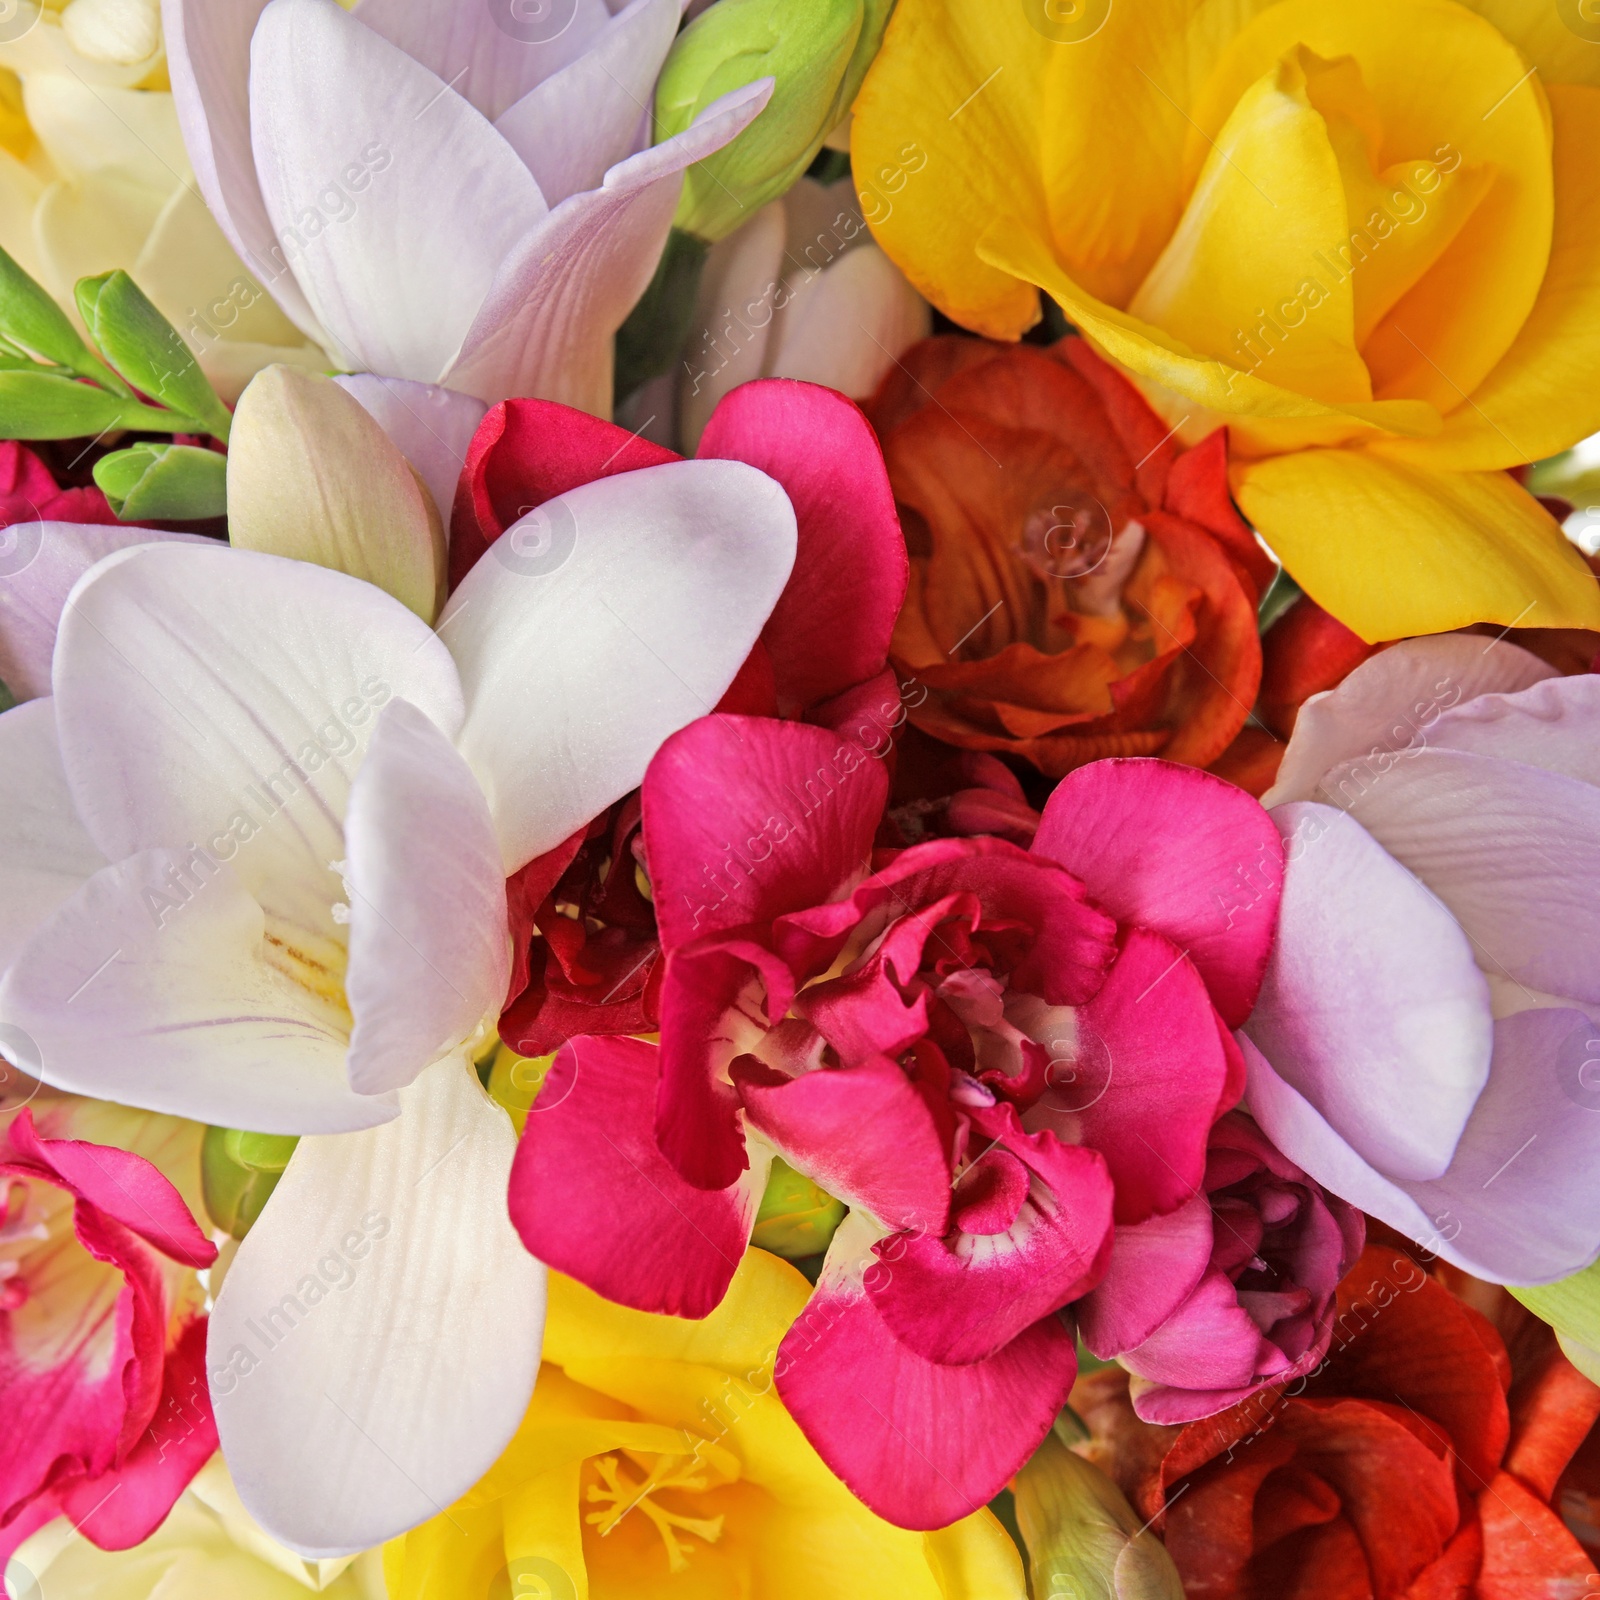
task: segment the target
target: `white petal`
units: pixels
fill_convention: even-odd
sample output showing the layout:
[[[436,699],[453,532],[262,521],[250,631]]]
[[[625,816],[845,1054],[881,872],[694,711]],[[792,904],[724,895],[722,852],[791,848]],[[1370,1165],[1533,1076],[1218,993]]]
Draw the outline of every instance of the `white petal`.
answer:
[[[669,734],[713,710],[752,648],[793,567],[796,534],[794,511],[780,486],[742,462],[697,461],[668,464],[598,480],[546,504],[507,530],[461,584],[441,619],[438,632],[456,657],[469,708],[458,744],[490,796],[508,874],[557,843],[640,782],[648,762]]]
[[[150,542],[216,544],[213,540],[128,526],[50,522],[17,523],[0,531],[0,678],[20,701],[50,694],[52,661],[61,613],[74,584],[100,560],[113,553]]]
[[[1470,939],[1480,968],[1536,990],[1600,1004],[1600,901],[1592,890],[1600,880],[1600,787],[1515,761],[1448,750],[1425,749],[1413,753],[1376,781],[1366,781],[1361,762],[1335,767],[1323,784],[1378,842],[1444,902]]]
[[[212,544],[151,546],[103,562],[75,589],[63,617],[53,672],[63,760],[80,815],[96,843],[112,861],[154,846],[224,852],[230,835],[238,844],[233,867],[270,916],[313,939],[339,938],[330,909],[344,895],[330,864],[343,856],[342,824],[348,791],[380,707],[395,695],[410,699],[447,731],[460,725],[460,686],[448,654],[424,623],[379,589],[323,567]]]
[[[263,198],[251,147],[249,93],[251,37],[268,0],[231,0],[223,6],[212,0],[162,0],[163,27],[173,99],[197,183],[210,209],[237,252],[293,322],[315,341],[321,338],[317,321],[281,250]]]
[[[449,526],[456,488],[473,437],[488,408],[477,398],[435,385],[365,374],[336,377],[334,381],[346,390],[372,415],[427,485],[445,526]]]
[[[23,90],[29,124],[43,146],[57,174],[71,183],[97,173],[119,173],[126,184],[149,191],[159,205],[174,188],[188,180],[190,165],[179,120],[171,97],[129,87],[90,84],[79,71],[29,74]]]
[[[257,28],[251,50],[250,104],[252,140],[261,188],[284,253],[328,336],[324,342],[346,367],[436,382],[457,351],[503,261],[528,238],[548,210],[532,176],[489,122],[446,83],[329,0],[271,0]]]
[[[1276,1069],[1369,1164],[1393,1178],[1434,1179],[1446,1170],[1487,1077],[1493,1047],[1489,991],[1464,934],[1446,909],[1350,817],[1331,807],[1295,802],[1271,813],[1288,846],[1277,939],[1247,1032]]]
[[[1320,779],[1334,764],[1364,756],[1375,766],[1392,764],[1393,753],[1425,747],[1438,720],[1451,709],[1481,694],[1517,692],[1556,674],[1555,670],[1517,646],[1467,635],[1449,634],[1401,642],[1362,663],[1332,691],[1309,698],[1301,709],[1274,786],[1262,799],[1267,806],[1311,797]]]
[[[352,787],[347,822],[347,882],[352,897],[346,994],[354,1018],[348,1066],[352,1089],[368,1094],[408,1085],[426,1065],[459,1046],[504,1003],[510,974],[505,883],[495,829],[484,795],[465,762],[441,732],[409,702],[397,699],[382,711],[367,757]]]
[[[728,94],[706,109],[688,130],[611,168],[600,188],[569,197],[505,259],[443,382],[493,403],[512,395],[551,399],[608,417],[611,407],[612,337],[651,279],[671,224],[685,168],[725,145],[754,120],[771,96],[770,78]]]
[[[441,4],[439,0],[362,0],[354,15],[447,82],[490,120],[594,44],[610,17],[603,0],[552,0],[514,7],[511,0],[474,0],[469,4]]]
[[[634,152],[642,131],[647,140],[655,82],[678,29],[682,0],[634,0],[624,12],[606,25],[584,54],[497,115],[495,125],[530,168],[550,206],[555,207],[572,194],[599,186],[608,169]]]
[[[99,871],[32,936],[0,983],[0,1016],[33,1039],[46,1081],[72,1091],[214,1124],[278,1133],[332,1132],[368,1127],[394,1116],[394,1098],[355,1095],[344,1081],[345,1034],[334,1006],[321,1005],[285,972],[284,948],[266,943],[263,913],[224,860],[153,849]]]
[[[53,701],[45,697],[0,715],[0,827],[5,833],[5,848],[0,854],[0,972],[5,971],[25,941],[106,862],[77,818],[60,760]]]
[[[207,1368],[224,1453],[244,1504],[267,1532],[306,1556],[338,1555],[373,1546],[442,1512],[492,1465],[522,1420],[537,1372],[544,1311],[544,1272],[515,1238],[504,1201],[516,1137],[505,1114],[486,1099],[464,1058],[439,1062],[401,1095],[402,1115],[387,1127],[360,1134],[303,1140],[230,1269],[210,1319]]]

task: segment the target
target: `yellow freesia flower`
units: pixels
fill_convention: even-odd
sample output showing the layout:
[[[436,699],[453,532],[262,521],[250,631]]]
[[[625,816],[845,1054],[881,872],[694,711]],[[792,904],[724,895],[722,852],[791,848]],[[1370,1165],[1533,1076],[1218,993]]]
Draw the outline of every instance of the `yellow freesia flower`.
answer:
[[[996,1519],[985,1510],[935,1534],[907,1532],[876,1518],[827,1471],[771,1387],[776,1349],[810,1292],[800,1273],[774,1256],[752,1249],[718,1310],[700,1323],[622,1309],[552,1272],[543,1364],[526,1420],[500,1461],[474,1489],[437,1518],[384,1547],[390,1600],[641,1600],[818,1600],[1020,1600],[1026,1590],[1019,1555]]]
[[[1600,33],[1574,6],[1537,0],[1018,0],[903,0],[854,110],[853,158],[865,214],[884,248],[929,299],[964,326],[1014,340],[1036,320],[1043,288],[1101,352],[1130,372],[1186,443],[1229,424],[1240,504],[1311,596],[1371,641],[1485,622],[1600,627],[1600,588],[1549,515],[1501,469],[1556,454],[1600,427]]]

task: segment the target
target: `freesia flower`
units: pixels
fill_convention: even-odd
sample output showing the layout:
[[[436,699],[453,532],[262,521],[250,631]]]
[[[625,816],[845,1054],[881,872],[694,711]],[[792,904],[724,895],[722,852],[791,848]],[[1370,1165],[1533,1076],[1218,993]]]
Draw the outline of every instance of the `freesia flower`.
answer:
[[[816,385],[757,381],[724,398],[700,441],[700,459],[743,460],[782,485],[798,518],[796,561],[785,590],[721,709],[840,721],[899,697],[886,668],[890,630],[907,581],[905,551],[880,453],[867,424],[855,406]],[[661,971],[654,913],[636,878],[640,808],[634,796],[516,874],[509,887],[516,965],[502,1036],[523,1054],[542,1055],[578,1033],[652,1032]],[[471,444],[456,506],[450,550],[453,578],[459,583],[505,529],[529,511],[585,482],[680,460],[671,452],[571,408],[547,402],[511,400],[493,410]]]
[[[62,488],[39,456],[16,441],[0,441],[0,529],[46,521],[63,522],[110,523],[115,520],[101,491],[93,486]],[[8,577],[30,562],[37,552],[33,528],[0,536],[0,576]]]
[[[210,1265],[217,1255],[164,1166],[196,1196],[200,1127],[47,1094],[7,1118],[0,1130],[0,1409],[7,1418],[7,1441],[0,1467],[0,1569],[26,1537],[54,1517],[67,1516],[93,1544],[118,1550],[151,1534],[216,1446],[216,1429],[206,1388],[204,1295],[195,1271]]]
[[[863,746],[802,724],[716,715],[666,742],[643,785],[644,844],[665,956],[660,1047],[616,1037],[579,1039],[558,1054],[528,1118],[512,1179],[511,1215],[533,1253],[622,1304],[698,1317],[718,1304],[747,1241],[772,1151],[852,1208],[833,1239],[812,1303],[783,1341],[778,1390],[823,1459],[877,1512],[904,1527],[938,1528],[988,1501],[1041,1441],[1073,1383],[1075,1346],[1059,1312],[1100,1282],[1113,1228],[1176,1212],[1201,1190],[1211,1123],[1238,1098],[1243,1070],[1227,1029],[1248,1014],[1275,921],[1280,845],[1258,803],[1218,778],[1158,762],[1096,763],[1057,787],[1030,853],[998,839],[940,839],[871,859],[888,777]]]
[[[1452,636],[1400,643],[1360,665],[1334,690],[1304,703],[1268,803],[1289,851],[1280,928],[1258,1007],[1246,1027],[1250,1110],[1275,1145],[1325,1187],[1482,1279],[1519,1284],[1547,1283],[1585,1267],[1600,1254],[1600,1127],[1588,1057],[1599,996],[1593,962],[1600,800],[1594,727],[1600,678],[1555,676],[1554,669],[1504,640]]]
[[[13,833],[0,884],[0,923],[14,950],[0,985],[0,1018],[33,1039],[47,1081],[228,1127],[307,1136],[233,1261],[211,1319],[208,1366],[223,1444],[246,1505],[274,1537],[312,1556],[351,1553],[423,1520],[477,1479],[517,1427],[537,1366],[543,1278],[503,1219],[513,1131],[477,1084],[470,1061],[500,1012],[509,971],[504,878],[634,786],[662,737],[716,703],[756,639],[794,560],[794,513],[776,483],[738,462],[676,463],[573,489],[509,532],[460,588],[434,628],[379,586],[319,564],[199,541],[136,546],[90,567],[61,610],[48,672],[52,693],[0,717],[5,808]],[[324,558],[388,577],[434,552],[426,543],[390,547],[396,528],[338,526]],[[21,640],[36,665],[49,630]]]
[[[604,0],[580,0],[525,15],[510,7],[453,0],[366,0],[352,16],[332,0],[248,0],[220,8],[206,0],[163,0],[174,95],[200,189],[230,239],[286,313],[349,368],[456,388],[492,404],[511,395],[538,395],[610,414],[612,337],[650,280],[669,229],[684,169],[729,141],[762,110],[772,85],[766,79],[721,98],[676,138],[647,149],[653,83],[676,33],[684,0],[635,0],[612,15]]]
[[[138,1547],[122,1551],[104,1551],[76,1536],[70,1522],[61,1520],[46,1526],[21,1547],[6,1574],[17,1597],[46,1596],[51,1600],[208,1600],[219,1595],[257,1600],[304,1600],[312,1592],[335,1600],[388,1600],[377,1549],[358,1557],[307,1561],[268,1536],[245,1511],[219,1453],[204,1464],[160,1527]]]
[[[181,331],[209,378],[226,400],[234,400],[256,371],[275,360],[320,369],[327,359],[278,309],[238,258],[196,192],[167,81],[159,0],[72,0],[65,5],[19,0],[0,37],[0,69],[17,91],[0,116],[0,244],[77,319],[73,287],[78,278],[120,267],[129,271],[170,322]]]
[[[1594,1589],[1597,1571],[1550,1502],[1563,1469],[1600,1414],[1600,1391],[1566,1363],[1547,1334],[1513,1363],[1495,1328],[1401,1253],[1373,1245],[1340,1288],[1335,1348],[1317,1372],[1182,1430],[1148,1428],[1117,1412],[1127,1404],[1114,1369],[1088,1380],[1074,1400],[1095,1430],[1115,1438],[1113,1462],[1139,1510],[1160,1530],[1189,1594],[1236,1600],[1258,1594],[1315,1594],[1328,1600],[1409,1600],[1438,1594],[1477,1600],[1522,1600],[1531,1594],[1581,1595]]]
[[[911,707],[912,722],[948,744],[1021,756],[1053,777],[1107,755],[1151,755],[1204,767],[1223,754],[1249,716],[1262,670],[1255,610],[1274,570],[1228,499],[1224,434],[1182,453],[1134,388],[1077,337],[1044,351],[945,336],[917,346],[892,372],[868,409],[879,432],[913,555],[913,581],[894,636],[898,672],[927,690]]]
[[[439,1516],[385,1548],[385,1568],[392,1600],[473,1600],[496,1593],[599,1596],[758,1595],[787,1600],[824,1595],[836,1600],[1020,1600],[1026,1591],[1018,1552],[990,1511],[981,1510],[948,1528],[922,1535],[892,1527],[862,1506],[819,1460],[773,1389],[773,1367],[779,1343],[806,1301],[807,1285],[796,1270],[762,1251],[746,1254],[721,1305],[703,1321],[693,1323],[618,1308],[559,1275],[552,1276],[544,1363],[528,1414],[506,1453],[481,1482]]]
[[[1590,379],[1600,353],[1600,211],[1589,174],[1600,131],[1600,56],[1575,25],[1499,0],[1272,0],[1220,13],[1202,0],[1160,4],[972,7],[956,0],[899,7],[857,102],[851,151],[867,219],[880,243],[936,307],[982,335],[1013,340],[1037,320],[1042,289],[1096,349],[1132,375],[1180,438],[1191,442],[1228,423],[1240,506],[1313,599],[1370,642],[1488,622],[1543,627],[1600,626],[1600,587],[1549,514],[1503,470],[1554,455],[1600,428],[1600,392]]]
[[[804,178],[711,251],[705,265],[678,384],[680,430],[689,449],[696,447],[710,415],[728,392],[743,382],[764,377],[799,379],[831,387],[858,401],[867,401],[905,350],[930,331],[930,309],[888,257],[871,241],[848,178],[827,186]]]
[[[1232,1111],[1210,1131],[1204,1191],[1175,1213],[1118,1231],[1106,1277],[1078,1308],[1079,1333],[1099,1358],[1115,1357],[1142,1381],[1134,1387],[1138,1415],[1155,1422],[1186,1422],[1222,1410],[1271,1384],[1282,1384],[1318,1367],[1333,1335],[1335,1289],[1361,1252],[1365,1228],[1359,1211],[1321,1189],[1270,1143],[1248,1117]]]

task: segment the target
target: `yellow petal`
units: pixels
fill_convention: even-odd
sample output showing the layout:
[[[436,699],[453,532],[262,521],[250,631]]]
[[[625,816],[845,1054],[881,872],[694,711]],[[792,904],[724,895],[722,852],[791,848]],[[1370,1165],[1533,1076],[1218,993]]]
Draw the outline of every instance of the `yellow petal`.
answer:
[[[1589,0],[1460,0],[1467,7],[1483,16],[1505,35],[1539,71],[1547,88],[1553,84],[1584,84],[1600,87],[1600,14]]]
[[[1548,90],[1554,125],[1555,230],[1548,269],[1536,304],[1508,353],[1480,387],[1446,419],[1445,429],[1436,439],[1390,447],[1396,457],[1442,468],[1481,470],[1507,467],[1553,456],[1600,429],[1600,227],[1600,88],[1557,86]]]
[[[1383,141],[1376,165],[1421,161],[1437,163],[1442,185],[1456,185],[1463,168],[1493,169],[1494,181],[1442,257],[1362,348],[1377,396],[1422,398],[1447,412],[1478,385],[1508,348],[1535,301],[1548,256],[1553,213],[1548,106],[1531,66],[1493,26],[1449,0],[1283,0],[1264,9],[1238,34],[1195,106],[1196,140],[1214,138],[1250,85],[1298,43],[1327,59],[1354,56],[1381,120]],[[1381,253],[1386,245],[1369,237],[1363,246]],[[1367,219],[1352,217],[1352,227],[1365,229]]]
[[[79,278],[118,268],[128,269],[136,259],[166,199],[164,192],[94,174],[72,183],[56,182],[44,193],[34,217],[43,284],[77,317],[72,288]]]
[[[1164,330],[1196,351],[1215,356],[1290,390],[1330,404],[1370,401],[1372,394],[1366,369],[1354,345],[1354,295],[1349,276],[1337,279],[1327,266],[1350,236],[1339,162],[1329,138],[1329,125],[1309,96],[1308,74],[1337,71],[1308,53],[1293,50],[1242,93],[1225,125],[1220,129],[1177,230],[1129,306],[1130,314]],[[1297,293],[1318,274],[1329,280],[1285,330],[1266,332],[1269,308]]]
[[[947,1528],[923,1535],[929,1564],[938,1578],[941,1591],[947,1597],[968,1597],[972,1600],[1004,1600],[1027,1592],[1020,1554],[1014,1542],[993,1514],[985,1510]]]
[[[36,209],[45,187],[36,175],[8,150],[0,149],[0,244],[32,277],[41,278],[44,270],[38,254],[34,222]]]
[[[1234,486],[1241,507],[1312,599],[1370,642],[1451,630],[1482,621],[1508,626],[1600,628],[1600,583],[1539,503],[1505,473],[1444,473],[1406,464],[1371,450],[1314,450],[1241,465]]]
[[[435,616],[443,585],[445,542],[438,510],[406,459],[365,409],[329,378],[272,365],[246,388],[235,414],[228,459],[227,494],[231,542],[237,546],[322,565],[378,585],[430,623]]]
[[[960,324],[993,338],[1016,339],[1039,318],[1038,297],[1031,286],[979,259],[972,246],[998,210],[1042,235],[1050,228],[1041,178],[1039,144],[1045,70],[1054,46],[1029,23],[1023,4],[973,6],[969,0],[921,0],[897,8],[884,42],[855,103],[851,145],[853,174],[862,211],[880,245],[921,293]]]
[[[170,93],[154,93],[130,88],[93,86],[84,72],[74,71],[25,76],[24,101],[28,117],[43,147],[62,176],[73,179],[100,172],[114,173],[165,196],[178,184],[189,180],[190,168]]]

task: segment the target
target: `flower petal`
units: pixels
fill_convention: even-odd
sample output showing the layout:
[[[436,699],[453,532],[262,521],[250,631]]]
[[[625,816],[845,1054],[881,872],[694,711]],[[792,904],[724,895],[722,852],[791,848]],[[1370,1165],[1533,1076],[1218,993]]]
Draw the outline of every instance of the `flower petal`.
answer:
[[[1506,640],[1486,644],[1475,636],[1451,634],[1438,637],[1405,640],[1359,664],[1333,690],[1310,697],[1301,708],[1275,784],[1262,801],[1266,806],[1311,798],[1324,773],[1337,764],[1358,756],[1367,756],[1379,771],[1388,771],[1394,754],[1431,741],[1440,719],[1452,708],[1485,694],[1512,694],[1559,675],[1554,668]]]
[[[5,530],[9,557],[0,576],[0,679],[18,700],[28,700],[51,693],[51,667],[61,614],[74,584],[104,557],[142,544],[179,542],[215,545],[213,540],[134,527],[70,522],[16,523]],[[17,557],[27,558],[18,568]]]
[[[781,707],[792,713],[833,696],[880,673],[887,659],[890,636],[906,592],[910,568],[886,469],[872,428],[857,407],[832,390],[786,380],[767,380],[740,386],[718,405],[701,438],[697,458],[741,460],[764,471],[784,488],[797,512],[798,540],[794,571],[762,636],[774,668]]]
[[[1157,760],[1110,759],[1079,768],[1059,783],[1047,802],[1033,851],[1059,862],[1080,879],[1097,902],[1120,921],[1153,929],[1187,952],[1228,1026],[1240,1026],[1255,1001],[1275,930],[1283,873],[1283,850],[1278,834],[1260,805],[1232,785],[1203,772]]]
[[[549,1267],[568,1274],[614,1302],[643,1311],[696,1319],[710,1315],[722,1300],[744,1253],[765,1184],[769,1162],[758,1159],[729,1189],[712,1191],[691,1187],[662,1156],[655,1140],[654,1115],[660,1052],[650,1044],[631,1038],[593,1037],[568,1042],[551,1066],[528,1117],[511,1172],[509,1202],[511,1219],[528,1250]]]
[[[1116,1227],[1107,1273],[1098,1286],[1073,1307],[1082,1341],[1098,1358],[1109,1359],[1141,1344],[1185,1301],[1207,1271],[1213,1244],[1212,1212],[1208,1198],[1198,1193],[1173,1212],[1152,1216],[1139,1223]]]
[[[343,894],[330,864],[344,855],[341,826],[351,779],[360,762],[378,708],[395,695],[411,700],[449,733],[461,724],[460,687],[447,651],[420,620],[378,588],[315,565],[209,544],[204,547],[157,546],[125,553],[101,565],[78,586],[63,617],[54,673],[62,758],[79,812],[96,843],[112,861],[155,846],[228,863],[270,916],[311,940],[339,940],[330,911]]]
[[[368,753],[351,789],[346,826],[346,878],[352,902],[345,992],[353,1019],[347,1069],[352,1090],[369,1095],[406,1086],[431,1062],[458,1047],[499,1010],[510,976],[505,882],[489,807],[468,766],[437,727],[410,702],[395,699],[380,714]]]
[[[663,739],[714,707],[739,670],[784,586],[795,557],[795,515],[779,485],[738,462],[681,462],[612,477],[577,488],[511,527],[457,589],[438,626],[460,669],[469,707],[459,744],[490,795],[508,874],[558,843],[640,782]]]
[[[953,1367],[928,1361],[898,1342],[886,1328],[861,1285],[861,1272],[871,1270],[868,1248],[874,1231],[850,1216],[836,1233],[818,1289],[782,1341],[776,1372],[778,1392],[813,1446],[844,1483],[878,1515],[904,1528],[941,1528],[989,1502],[1043,1439],[1065,1401],[1077,1371],[1073,1340],[1057,1317],[1044,1318],[988,1360]]]
[[[1365,1160],[1394,1179],[1435,1179],[1445,1172],[1489,1074],[1492,1040],[1488,987],[1474,960],[1471,944],[1447,909],[1351,818],[1329,807],[1296,801],[1271,813],[1289,847],[1277,944],[1247,1032],[1281,1077],[1307,1098]]]
[[[825,903],[868,865],[874,835],[889,791],[883,763],[825,730],[802,724],[716,714],[694,722],[668,739],[648,766],[642,793],[649,866],[661,941],[668,950],[700,937]]]
[[[1552,677],[1518,693],[1486,693],[1445,713],[1430,732],[1428,746],[1509,760],[1600,787],[1600,675],[1586,674],[1574,677]]]
[[[0,973],[6,969],[27,939],[96,872],[107,864],[78,820],[61,763],[53,700],[44,697],[0,715],[0,813],[6,833],[6,849],[0,860]]]
[[[263,913],[229,866],[152,849],[100,870],[33,935],[0,982],[0,1013],[37,1046],[44,1081],[81,1093],[223,1126],[289,1134],[367,1128],[394,1115],[392,1099],[352,1094],[344,1079],[345,1036],[337,1015],[267,958]]]
[[[481,114],[438,76],[328,0],[271,0],[251,42],[250,113],[252,147],[265,205],[278,235],[278,262],[293,272],[328,336],[322,341],[344,366],[427,382],[438,381],[455,356],[503,261],[528,238],[549,210],[531,174]],[[356,167],[363,177],[355,198],[342,185]],[[487,6],[479,26],[492,30]]]
[[[499,270],[442,382],[493,403],[515,394],[557,400],[609,417],[612,403],[612,337],[650,281],[668,232],[684,169],[730,142],[762,111],[771,93],[771,80],[763,80],[728,94],[707,108],[689,129],[610,168],[600,188],[573,195],[496,262]]]
[[[343,1555],[370,1547],[436,1514],[474,1484],[497,1458],[523,1418],[537,1370],[544,1309],[544,1270],[526,1253],[505,1215],[504,1195],[515,1145],[509,1120],[483,1093],[460,1056],[440,1062],[401,1094],[402,1115],[384,1128],[338,1138],[304,1139],[229,1270],[211,1316],[207,1363],[223,1448],[243,1501],[266,1532],[307,1556]]]
[[[682,0],[634,0],[597,34],[588,49],[494,116],[496,129],[527,164],[551,208],[580,191],[598,188],[609,168],[633,154],[639,143],[657,77],[678,30]]]
[[[372,415],[416,471],[428,489],[442,520],[448,527],[458,483],[472,440],[486,412],[482,401],[443,387],[368,374],[335,376],[334,382],[353,396]]]

